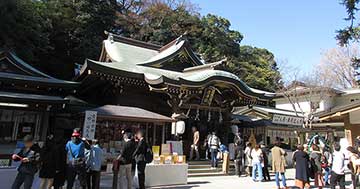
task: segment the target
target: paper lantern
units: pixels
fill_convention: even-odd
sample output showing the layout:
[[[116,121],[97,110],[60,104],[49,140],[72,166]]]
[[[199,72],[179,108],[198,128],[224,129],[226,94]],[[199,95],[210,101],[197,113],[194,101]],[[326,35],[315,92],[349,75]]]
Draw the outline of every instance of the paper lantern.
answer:
[[[177,121],[176,124],[176,133],[179,134],[183,134],[185,131],[185,122],[183,121]]]

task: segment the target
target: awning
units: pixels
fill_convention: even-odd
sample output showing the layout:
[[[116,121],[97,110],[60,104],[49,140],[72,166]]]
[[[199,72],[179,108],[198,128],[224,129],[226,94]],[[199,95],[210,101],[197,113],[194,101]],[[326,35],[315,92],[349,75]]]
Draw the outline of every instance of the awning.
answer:
[[[165,123],[169,123],[175,121],[175,120],[169,117],[140,108],[136,107],[123,106],[113,105],[105,105],[100,107],[89,110],[92,111],[96,111],[97,113],[97,117],[101,118],[116,119],[127,121],[142,122],[152,122]]]
[[[0,95],[0,100],[1,102],[10,103],[54,103],[61,104],[66,103],[69,101],[62,97],[58,96],[40,95],[36,94],[23,93],[3,92],[1,90]]]

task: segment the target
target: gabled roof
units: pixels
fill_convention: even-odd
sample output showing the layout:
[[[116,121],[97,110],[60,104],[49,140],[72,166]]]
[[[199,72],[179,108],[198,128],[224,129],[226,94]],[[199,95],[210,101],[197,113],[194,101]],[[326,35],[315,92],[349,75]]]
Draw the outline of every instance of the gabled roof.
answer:
[[[21,83],[28,84],[32,82],[41,85],[52,86],[56,86],[68,88],[76,88],[79,84],[78,82],[68,81],[57,79],[46,74],[29,65],[11,52],[7,51],[0,51],[0,79],[3,81],[8,81],[17,82]]]
[[[325,120],[329,119],[333,117],[336,117],[341,116],[354,111],[359,110],[360,110],[360,101],[356,101],[342,106],[337,106],[333,108],[319,112],[315,113],[314,115],[315,117],[319,117],[320,120]]]
[[[164,46],[163,47],[149,43],[143,42],[116,35],[110,33],[107,39],[103,41],[103,47],[100,59],[100,61],[105,62],[108,58],[112,62],[125,63],[139,65],[145,65],[149,66],[160,65],[165,62],[173,58],[177,55],[184,50],[191,59],[192,61],[191,63],[195,66],[204,64],[194,53],[191,49],[188,41],[182,36],[181,36]]]
[[[252,106],[234,107],[233,112],[233,114],[236,114],[243,115],[252,111],[255,111],[268,116],[272,114],[277,114],[289,116],[293,116],[302,117],[301,114],[302,116],[301,112],[297,112],[281,109],[271,107],[267,107],[263,106],[254,105]]]

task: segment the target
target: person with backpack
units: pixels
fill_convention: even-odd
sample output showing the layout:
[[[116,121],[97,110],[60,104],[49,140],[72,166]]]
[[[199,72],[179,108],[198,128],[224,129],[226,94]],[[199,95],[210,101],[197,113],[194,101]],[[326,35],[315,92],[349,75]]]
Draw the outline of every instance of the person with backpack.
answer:
[[[133,154],[133,156],[135,160],[137,168],[138,176],[139,188],[141,189],[145,189],[145,173],[146,163],[150,163],[152,160],[152,154],[151,150],[149,146],[146,142],[144,137],[145,133],[143,130],[139,130],[136,134],[137,140],[138,138],[138,143],[136,148]]]
[[[121,149],[120,154],[117,158],[117,159],[119,162],[119,171],[121,178],[125,177],[127,185],[127,189],[131,189],[132,187],[133,178],[132,171],[132,160],[133,160],[132,156],[136,147],[135,141],[134,141],[132,137],[132,133],[129,131],[127,132],[125,132],[123,136],[124,141],[123,142],[123,148]],[[120,189],[122,189],[122,186],[124,185],[120,185]]]
[[[321,154],[320,149],[318,145],[313,144],[312,149],[313,150],[310,155],[310,159],[313,163],[311,164],[316,166],[314,166],[315,175],[314,173],[314,180],[315,186],[316,186],[320,189],[321,189],[325,186],[322,174],[322,165],[321,167],[322,161],[322,152]]]
[[[85,189],[86,187],[86,175],[85,154],[85,148],[90,149],[90,145],[80,138],[80,133],[79,129],[74,129],[74,132],[72,133],[71,140],[68,141],[65,147],[65,149],[67,153],[68,166],[67,167],[67,189],[72,189],[73,187],[76,176],[78,176],[78,178],[80,182],[81,187]]]
[[[90,167],[88,167],[87,178],[87,185],[88,189],[99,189],[100,187],[101,167],[102,162],[104,157],[103,156],[103,151],[101,148],[98,140],[93,140],[92,143],[92,145],[89,153],[91,156],[87,165]]]
[[[15,161],[21,161],[21,163],[17,170],[18,170],[18,173],[13,183],[12,188],[13,189],[20,189],[21,186],[24,185],[24,189],[31,189],[33,183],[34,177],[34,176],[38,170],[38,165],[40,158],[40,147],[36,144],[34,144],[32,135],[26,135],[23,140],[25,146],[21,149],[19,153],[15,154],[12,155],[12,159]]]
[[[211,158],[211,168],[214,169],[218,166],[217,157],[218,151],[221,143],[220,140],[216,134],[216,131],[213,131],[212,134],[209,139],[208,144],[210,150]]]
[[[340,189],[345,189],[345,154],[340,151],[341,147],[338,143],[337,143],[334,144],[334,149],[332,161],[332,169],[330,179],[330,183],[331,189],[335,189],[335,188],[337,184],[340,186]]]

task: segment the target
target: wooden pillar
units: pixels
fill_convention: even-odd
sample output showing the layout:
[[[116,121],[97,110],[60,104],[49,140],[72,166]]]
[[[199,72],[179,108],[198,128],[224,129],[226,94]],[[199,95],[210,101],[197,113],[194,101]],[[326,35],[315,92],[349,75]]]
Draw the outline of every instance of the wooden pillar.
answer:
[[[360,136],[360,124],[351,124],[349,114],[347,114],[343,116],[345,132],[345,137],[347,140],[349,144],[349,145],[353,145],[356,137],[359,136]]]
[[[166,124],[163,124],[162,127],[162,144],[166,143],[165,142],[165,134]]]
[[[155,123],[153,126],[153,144],[151,145],[156,145],[156,137],[157,139],[156,134],[156,130],[157,126]]]

